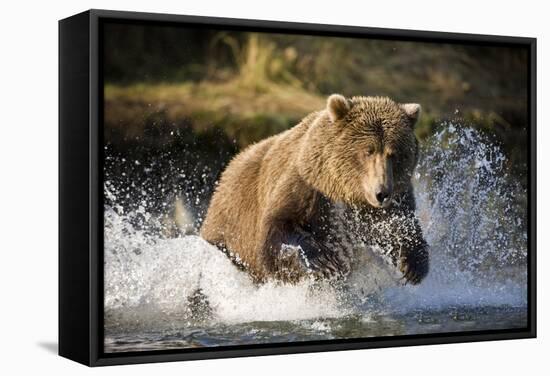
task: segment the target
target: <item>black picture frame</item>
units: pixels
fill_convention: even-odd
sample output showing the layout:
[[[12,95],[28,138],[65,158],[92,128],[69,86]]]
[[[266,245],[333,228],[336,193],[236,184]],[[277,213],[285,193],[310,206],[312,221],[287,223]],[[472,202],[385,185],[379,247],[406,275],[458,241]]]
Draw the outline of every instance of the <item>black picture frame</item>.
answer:
[[[419,31],[221,18],[98,10],[90,10],[59,21],[59,355],[89,366],[266,355],[451,343],[528,338],[536,338],[536,39],[531,38]],[[236,30],[375,38],[379,39],[486,45],[519,46],[529,50],[528,107],[529,105],[528,152],[528,324],[526,329],[496,330],[337,340],[253,345],[119,353],[103,353],[103,229],[102,202],[102,105],[103,101],[101,65],[102,57],[102,23],[107,20],[156,24],[186,24],[195,27],[213,27]]]

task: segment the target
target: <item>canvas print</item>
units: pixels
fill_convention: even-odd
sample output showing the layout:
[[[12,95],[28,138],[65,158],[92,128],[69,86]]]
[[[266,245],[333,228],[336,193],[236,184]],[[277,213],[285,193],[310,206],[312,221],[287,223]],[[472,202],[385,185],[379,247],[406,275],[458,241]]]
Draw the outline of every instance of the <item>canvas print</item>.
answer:
[[[526,328],[528,324],[528,48],[507,45],[471,44],[216,29],[203,26],[121,22],[104,21],[101,32],[103,243],[103,345],[105,353],[113,353],[357,339]]]

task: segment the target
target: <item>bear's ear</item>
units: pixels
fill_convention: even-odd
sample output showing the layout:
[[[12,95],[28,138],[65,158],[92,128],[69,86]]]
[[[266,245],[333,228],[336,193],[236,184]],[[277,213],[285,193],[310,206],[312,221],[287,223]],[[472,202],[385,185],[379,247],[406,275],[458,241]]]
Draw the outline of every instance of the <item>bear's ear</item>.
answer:
[[[350,104],[348,100],[343,96],[339,94],[332,94],[327,101],[327,108],[330,119],[334,122],[335,121],[343,118],[347,114],[350,109]]]
[[[413,127],[416,123],[421,113],[421,108],[420,104],[412,103],[409,103],[405,104],[401,104],[400,106],[407,116],[410,122],[411,127]]]

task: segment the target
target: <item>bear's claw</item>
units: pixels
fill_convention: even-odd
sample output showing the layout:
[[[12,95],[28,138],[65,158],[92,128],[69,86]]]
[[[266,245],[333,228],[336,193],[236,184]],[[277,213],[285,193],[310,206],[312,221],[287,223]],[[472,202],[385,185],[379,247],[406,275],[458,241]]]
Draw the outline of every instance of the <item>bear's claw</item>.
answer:
[[[400,253],[400,258],[399,269],[403,275],[401,279],[405,279],[405,284],[409,283],[415,285],[421,282],[429,272],[429,253],[427,244],[413,251],[407,251],[402,249]]]

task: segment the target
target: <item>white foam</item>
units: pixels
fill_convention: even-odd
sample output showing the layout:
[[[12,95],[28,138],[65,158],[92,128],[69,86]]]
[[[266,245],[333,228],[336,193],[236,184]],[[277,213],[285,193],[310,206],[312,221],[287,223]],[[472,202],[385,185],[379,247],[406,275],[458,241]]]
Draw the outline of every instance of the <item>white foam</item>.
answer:
[[[146,316],[154,317],[155,312],[184,319],[189,311],[187,298],[200,289],[206,297],[214,313],[214,319],[229,323],[256,321],[292,320],[320,317],[334,317],[342,314],[338,307],[337,296],[333,288],[314,286],[309,280],[296,285],[284,285],[272,282],[262,285],[255,284],[246,273],[236,268],[225,254],[196,235],[192,235],[174,239],[157,239],[150,241],[141,231],[129,230],[131,226],[119,215],[112,211],[106,214],[105,271],[105,305],[107,310],[114,314],[122,315],[131,321],[140,321]]]

